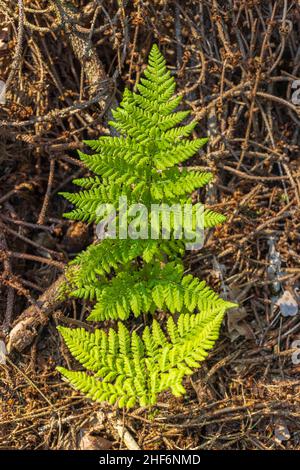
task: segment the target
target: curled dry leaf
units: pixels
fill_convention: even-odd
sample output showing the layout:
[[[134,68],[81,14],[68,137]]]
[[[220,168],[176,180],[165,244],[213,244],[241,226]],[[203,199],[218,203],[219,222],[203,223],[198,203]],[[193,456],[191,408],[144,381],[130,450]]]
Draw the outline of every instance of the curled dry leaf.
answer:
[[[239,336],[243,336],[247,339],[254,339],[254,334],[251,327],[245,320],[247,313],[245,309],[242,307],[240,308],[231,309],[227,316],[227,322],[228,330],[231,340],[232,341],[236,340]]]
[[[91,432],[87,432],[82,435],[82,436],[80,440],[79,445],[80,450],[107,450],[111,449],[112,445],[112,442],[98,435],[90,433]]]
[[[281,442],[289,440],[291,436],[289,430],[285,421],[281,419],[278,419],[275,424],[274,435],[277,442],[281,443]]]
[[[282,296],[277,300],[276,304],[279,308],[281,313],[284,317],[293,316],[295,316],[298,312],[298,303],[294,296],[292,295],[290,291],[286,290],[285,290]]]

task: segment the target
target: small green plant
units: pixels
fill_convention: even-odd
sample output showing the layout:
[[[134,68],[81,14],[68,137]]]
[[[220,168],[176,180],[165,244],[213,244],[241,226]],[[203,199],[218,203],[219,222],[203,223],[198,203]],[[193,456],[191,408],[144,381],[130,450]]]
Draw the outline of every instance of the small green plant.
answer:
[[[68,370],[62,367],[57,368],[75,388],[94,400],[115,403],[120,407],[146,406],[155,404],[159,393],[169,388],[176,397],[184,394],[183,378],[198,368],[219,336],[219,330],[226,310],[235,305],[222,299],[202,281],[190,274],[185,274],[182,259],[187,238],[176,239],[175,217],[171,217],[170,238],[165,240],[160,231],[157,239],[107,238],[89,247],[75,258],[68,269],[69,295],[96,301],[88,319],[92,321],[118,320],[117,330],[110,328],[107,332],[96,328],[93,334],[82,329],[58,328],[72,354],[88,372]],[[119,197],[126,197],[129,204],[141,204],[148,209],[159,203],[184,205],[191,202],[191,192],[212,180],[212,173],[193,171],[177,166],[191,157],[206,143],[208,139],[188,139],[197,122],[180,125],[188,116],[189,111],[175,111],[181,100],[180,96],[174,98],[175,81],[166,67],[165,59],[155,44],[150,53],[148,65],[137,87],[139,94],[125,90],[121,104],[113,113],[114,120],[110,123],[118,132],[120,137],[102,136],[97,140],[85,142],[97,153],[90,155],[79,152],[80,157],[95,176],[73,181],[83,188],[79,193],[62,193],[75,206],[74,210],[64,215],[72,219],[99,223],[104,215],[99,213],[99,206],[104,204],[116,209],[119,218]],[[132,315],[138,318],[141,314],[150,326],[144,325],[143,333],[131,332],[122,323]],[[209,228],[223,222],[226,217],[208,209],[204,209],[204,227]],[[161,311],[169,312],[165,327],[151,317]]]

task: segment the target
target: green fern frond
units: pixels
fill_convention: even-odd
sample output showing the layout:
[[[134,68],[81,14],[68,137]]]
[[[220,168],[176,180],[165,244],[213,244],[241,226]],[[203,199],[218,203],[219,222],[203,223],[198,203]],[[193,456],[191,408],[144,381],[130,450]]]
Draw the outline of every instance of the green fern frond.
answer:
[[[81,160],[95,173],[105,178],[109,178],[111,180],[116,179],[123,180],[124,183],[131,184],[135,183],[140,176],[141,171],[138,170],[145,164],[145,160],[143,159],[141,154],[135,154],[135,156],[130,163],[126,159],[126,153],[122,158],[119,154],[115,159],[112,154],[108,155],[104,154],[88,155],[81,153],[80,156]],[[99,187],[103,183],[99,180]]]
[[[226,221],[226,216],[208,209],[207,208],[204,212],[204,227],[207,228],[211,228],[223,223]]]
[[[109,274],[113,269],[117,270],[119,266],[128,263],[140,256],[146,261],[151,261],[154,255],[159,253],[159,244],[157,240],[136,240],[126,239],[122,240],[105,239],[99,244],[91,245],[84,251],[79,254],[69,265],[81,266],[77,271],[77,278],[74,274],[74,279],[78,287],[84,287],[85,284],[90,284],[98,281],[99,277]]]
[[[101,181],[98,176],[94,176],[96,177],[90,177],[80,178],[72,180],[72,183],[85,189],[92,189],[101,185]]]
[[[222,299],[202,281],[190,275],[182,276],[182,265],[178,263],[169,263],[163,269],[157,265],[146,273],[146,269],[132,272],[120,272],[108,283],[95,282],[88,286],[73,291],[72,295],[85,298],[97,299],[95,306],[87,319],[91,321],[102,321],[110,319],[116,319],[126,320],[132,312],[136,318],[142,313],[152,313],[157,309],[162,310],[166,309],[172,313],[178,313],[184,310],[191,313],[196,309],[201,312],[217,312],[232,305]]]
[[[100,223],[102,241],[90,246],[73,260],[66,272],[68,283],[66,290],[69,296],[94,301],[94,306],[87,320],[95,321],[118,320],[118,330],[110,329],[106,332],[97,328],[92,334],[82,329],[58,328],[72,354],[88,372],[68,370],[62,367],[57,368],[71,385],[95,401],[116,404],[120,407],[147,406],[155,404],[159,393],[169,389],[176,397],[185,394],[183,379],[200,366],[217,339],[225,311],[236,305],[219,297],[204,281],[184,272],[182,258],[190,233],[177,236],[176,208],[182,209],[191,202],[191,193],[209,183],[212,178],[212,173],[192,171],[183,167],[184,162],[196,155],[207,142],[207,138],[190,139],[198,122],[189,118],[190,112],[179,108],[182,96],[174,96],[175,82],[158,47],[153,45],[147,66],[135,92],[125,90],[121,103],[112,113],[113,118],[110,125],[118,131],[119,137],[102,136],[98,139],[85,141],[92,151],[91,155],[79,151],[79,157],[95,176],[76,179],[73,183],[82,188],[78,193],[61,193],[73,207],[64,215],[74,220]],[[109,206],[108,213],[117,223],[122,218],[118,200],[124,196],[129,204],[142,204],[147,210],[147,230],[154,223],[154,231],[149,239],[123,238],[118,230],[113,240],[104,229],[106,221],[100,209],[100,205]],[[131,334],[121,321],[144,314],[155,315],[160,310],[168,315],[164,328],[154,318],[150,327],[146,326],[140,337],[134,330]],[[226,221],[224,216],[199,203],[192,205],[190,231],[194,230],[198,215],[203,215],[203,227],[208,229]],[[153,216],[151,210],[153,204],[176,209],[170,213],[169,231],[167,238],[161,226],[163,215]],[[140,230],[142,223],[140,218],[135,227]],[[130,219],[130,210],[125,209],[125,215]]]
[[[168,150],[167,153],[165,149],[157,153],[154,158],[154,163],[155,167],[159,170],[164,170],[172,167],[179,164],[188,159],[196,153],[209,139],[205,138],[203,139],[196,139],[192,141],[183,141],[174,146]]]
[[[146,406],[155,404],[158,394],[166,390],[170,389],[175,396],[180,396],[186,392],[182,383],[184,376],[193,374],[193,369],[198,368],[219,336],[219,331],[224,315],[224,309],[217,314],[199,314],[195,315],[181,314],[176,324],[173,319],[168,319],[166,335],[154,319],[151,328],[146,327],[141,339],[135,332],[131,335],[122,323],[118,323],[118,333],[110,328],[109,333],[97,329],[93,334],[82,329],[58,328],[72,354],[81,364],[84,368],[95,374],[89,375],[84,372],[70,371],[62,367],[56,368],[67,379],[74,388],[84,393],[93,400],[100,402],[107,401],[111,404],[118,403],[119,407],[131,408],[135,405]]]
[[[211,181],[213,177],[212,173],[204,172],[185,171],[181,172],[175,172],[167,174],[167,179],[161,178],[151,184],[151,195],[154,200],[163,200],[166,198],[170,199],[174,198],[176,200],[178,196],[192,193],[196,189],[203,187]]]

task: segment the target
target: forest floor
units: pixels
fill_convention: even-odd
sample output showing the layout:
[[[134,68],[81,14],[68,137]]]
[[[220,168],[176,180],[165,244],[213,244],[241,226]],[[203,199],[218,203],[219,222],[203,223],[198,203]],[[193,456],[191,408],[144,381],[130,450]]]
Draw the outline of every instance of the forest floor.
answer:
[[[80,448],[207,449],[300,449],[300,361],[295,348],[300,337],[300,317],[298,311],[300,295],[300,108],[295,86],[300,72],[300,8],[298,0],[160,1],[72,1],[54,1],[0,0],[0,87],[6,82],[6,99],[0,103],[0,279],[0,346],[7,342],[29,306],[39,313],[40,297],[62,275],[65,264],[94,240],[94,227],[62,219],[68,204],[58,193],[62,190],[73,190],[72,179],[88,174],[78,159],[76,149],[84,149],[83,139],[95,138],[107,131],[107,115],[111,106],[118,102],[125,86],[135,87],[153,41],[158,43],[177,82],[179,93],[184,95],[182,106],[200,121],[193,136],[210,136],[209,144],[190,164],[209,168],[215,175],[214,184],[199,198],[227,216],[227,223],[207,233],[204,249],[186,254],[186,266],[224,296],[239,303],[239,307],[228,314],[216,347],[200,370],[185,382],[187,394],[181,400],[165,393],[153,409],[122,412],[89,401],[66,385],[54,368],[71,359],[56,330],[57,324],[73,324],[86,318],[89,305],[72,300],[49,309],[31,332],[30,344],[19,350],[13,349],[5,361],[0,353],[0,449],[76,449]]]

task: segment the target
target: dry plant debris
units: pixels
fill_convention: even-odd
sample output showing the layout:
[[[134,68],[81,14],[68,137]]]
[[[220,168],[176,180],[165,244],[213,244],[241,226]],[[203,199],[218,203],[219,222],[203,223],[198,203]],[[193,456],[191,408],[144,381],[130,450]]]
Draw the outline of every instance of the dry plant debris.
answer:
[[[76,1],[52,0],[48,1],[0,0],[0,78],[1,82],[0,127],[0,262],[0,304],[1,344],[5,344],[13,328],[31,311],[37,321],[30,341],[21,352],[13,349],[4,364],[2,351],[0,369],[0,449],[80,449],[83,433],[93,435],[96,418],[98,442],[116,449],[127,448],[117,423],[122,423],[134,442],[143,449],[300,449],[300,365],[292,359],[295,341],[300,339],[300,315],[283,315],[277,303],[283,293],[299,305],[300,271],[300,106],[294,100],[294,81],[299,80],[300,58],[299,35],[300,6],[298,0],[228,0],[192,0]],[[216,174],[217,180],[205,196],[213,207],[229,214],[227,223],[207,237],[204,251],[187,255],[186,266],[225,295],[238,301],[242,309],[223,328],[221,341],[202,370],[187,383],[187,396],[181,400],[167,397],[150,412],[140,410],[122,415],[89,403],[62,383],[55,370],[55,364],[66,364],[70,359],[56,332],[56,324],[78,325],[85,319],[89,306],[75,301],[56,306],[44,316],[41,298],[59,277],[66,262],[94,239],[93,229],[63,220],[61,214],[68,208],[57,192],[72,188],[70,180],[85,173],[75,153],[84,138],[92,139],[105,132],[110,110],[118,101],[125,85],[135,86],[153,41],[159,42],[184,97],[183,103],[201,123],[194,136],[210,135],[208,152],[194,159],[193,166],[208,168]]]

